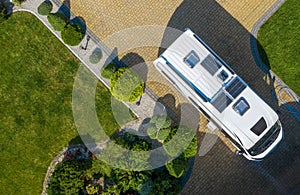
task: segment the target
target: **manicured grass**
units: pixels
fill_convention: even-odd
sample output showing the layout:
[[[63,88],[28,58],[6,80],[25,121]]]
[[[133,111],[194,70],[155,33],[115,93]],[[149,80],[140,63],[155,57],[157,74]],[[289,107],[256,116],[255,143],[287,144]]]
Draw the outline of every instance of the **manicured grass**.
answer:
[[[42,185],[47,168],[52,160],[64,146],[68,145],[69,141],[78,136],[77,131],[73,120],[72,105],[72,93],[74,77],[80,64],[78,60],[57,40],[47,28],[32,15],[28,13],[19,12],[14,14],[6,21],[0,25],[0,102],[0,127],[1,131],[0,138],[0,191],[5,194],[40,194],[42,190]],[[120,127],[114,120],[110,107],[110,92],[99,82],[96,93],[96,106],[98,113],[105,117],[99,118],[100,122],[105,128],[110,136]]]
[[[268,61],[264,55],[263,56],[263,52],[260,48],[260,53],[263,60],[265,64],[270,66],[272,71],[273,71],[289,86],[300,96],[300,28],[300,4],[298,0],[287,0],[279,9],[261,28],[258,35],[258,40],[263,47],[266,53]]]

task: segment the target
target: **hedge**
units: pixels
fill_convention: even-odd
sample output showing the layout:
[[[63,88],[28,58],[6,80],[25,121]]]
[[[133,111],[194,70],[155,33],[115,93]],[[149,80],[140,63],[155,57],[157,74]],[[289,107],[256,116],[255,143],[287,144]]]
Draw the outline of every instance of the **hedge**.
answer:
[[[43,2],[42,2],[38,8],[38,13],[41,15],[49,15],[53,7],[52,3],[49,1],[45,1]]]
[[[117,100],[122,101],[129,102],[133,102],[139,99],[139,98],[144,92],[144,83],[142,79],[128,68],[120,68],[111,76],[110,83],[110,90],[112,94]]]
[[[47,18],[49,22],[56,31],[62,31],[66,25],[67,21],[67,17],[64,15],[60,13],[50,13],[47,17]]]
[[[79,24],[68,24],[68,25],[64,27],[61,33],[61,36],[64,42],[69,45],[71,46],[75,46],[79,44],[82,40],[84,36],[84,34],[83,30]]]

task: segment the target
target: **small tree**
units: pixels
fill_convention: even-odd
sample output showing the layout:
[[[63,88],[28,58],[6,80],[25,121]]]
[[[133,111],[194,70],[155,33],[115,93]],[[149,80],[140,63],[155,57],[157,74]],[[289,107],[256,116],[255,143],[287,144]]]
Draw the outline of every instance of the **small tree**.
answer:
[[[51,11],[53,7],[52,3],[49,1],[45,1],[43,2],[42,2],[38,8],[38,13],[41,15],[46,15],[50,14]]]
[[[133,102],[137,100],[144,92],[144,83],[142,79],[128,68],[120,68],[111,76],[110,83],[110,90],[112,94],[117,100],[122,101],[129,102]]]
[[[64,42],[69,45],[71,46],[75,46],[79,44],[82,40],[84,36],[84,34],[83,30],[79,24],[67,24],[69,25],[65,26],[61,33],[61,36]]]
[[[47,17],[47,18],[49,22],[56,31],[62,31],[64,28],[67,22],[67,20],[66,16],[60,13],[50,13]]]

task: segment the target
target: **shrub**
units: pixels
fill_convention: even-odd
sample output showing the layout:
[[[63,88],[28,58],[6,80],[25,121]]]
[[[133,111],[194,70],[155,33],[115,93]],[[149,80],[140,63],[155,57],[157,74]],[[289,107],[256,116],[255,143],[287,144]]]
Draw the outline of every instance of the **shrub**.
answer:
[[[147,129],[147,133],[150,138],[152,139],[156,139],[158,129],[156,127],[153,123],[150,123]]]
[[[82,40],[84,36],[84,34],[83,30],[79,24],[67,24],[69,25],[65,26],[61,33],[61,36],[64,42],[69,45],[71,46],[75,46],[79,44]]]
[[[158,135],[157,136],[158,140],[163,141],[168,137],[171,131],[170,129],[162,129],[158,131]]]
[[[67,22],[67,20],[66,16],[60,13],[50,13],[47,17],[47,18],[49,22],[56,31],[62,31],[64,28]]]
[[[195,139],[195,133],[191,128],[184,126],[178,126],[180,127],[172,128],[168,136],[164,141],[164,142],[163,146],[165,150],[170,156],[175,157],[182,153],[189,147],[191,142],[194,142],[191,140]]]
[[[104,66],[101,70],[101,76],[105,78],[110,79],[112,75],[116,72],[116,65],[114,63],[110,63],[110,64]]]
[[[194,136],[194,137],[187,148],[185,150],[183,153],[183,156],[187,159],[196,155],[197,153],[197,136]]]
[[[100,60],[102,57],[102,50],[101,52],[100,48],[96,48],[89,57],[89,61],[93,64],[97,64]]]
[[[50,14],[51,11],[53,7],[52,3],[49,1],[44,1],[43,4],[42,2],[38,8],[38,13],[41,15],[46,15]]]
[[[165,128],[166,128],[170,127],[171,123],[171,119],[166,115],[154,115],[151,119],[151,121],[150,122],[155,124],[158,129]]]
[[[137,100],[144,92],[144,83],[142,79],[128,68],[120,68],[111,76],[110,83],[110,90],[112,94],[116,99],[120,101],[133,102]]]
[[[187,160],[186,160],[181,156],[179,156],[179,157],[170,162],[165,165],[167,169],[168,170],[170,175],[174,176],[176,178],[180,178],[186,171],[188,167],[188,163]]]

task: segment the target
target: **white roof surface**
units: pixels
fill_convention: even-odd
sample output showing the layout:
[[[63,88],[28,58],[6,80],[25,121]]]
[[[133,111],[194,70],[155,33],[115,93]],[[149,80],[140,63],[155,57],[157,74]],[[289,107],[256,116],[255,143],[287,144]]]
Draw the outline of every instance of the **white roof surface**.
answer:
[[[187,30],[167,49],[155,63],[163,63],[169,68],[171,67],[184,80],[197,92],[197,90],[203,95],[207,101],[205,104],[218,120],[222,122],[229,130],[239,137],[239,139],[247,149],[253,146],[267,131],[278,119],[277,114],[246,84],[232,71],[217,59],[212,53],[214,51],[209,51],[199,40],[194,37],[194,32]],[[250,130],[262,117],[265,119],[267,127],[259,136]],[[226,75],[222,80],[221,72],[222,72]],[[238,104],[242,98],[241,104]]]

